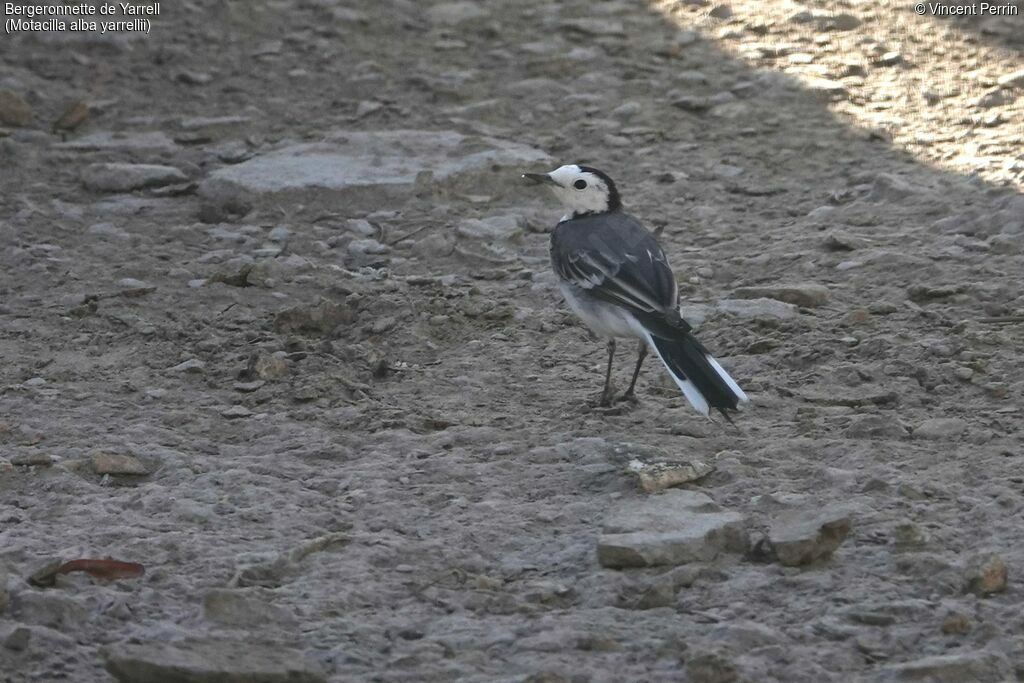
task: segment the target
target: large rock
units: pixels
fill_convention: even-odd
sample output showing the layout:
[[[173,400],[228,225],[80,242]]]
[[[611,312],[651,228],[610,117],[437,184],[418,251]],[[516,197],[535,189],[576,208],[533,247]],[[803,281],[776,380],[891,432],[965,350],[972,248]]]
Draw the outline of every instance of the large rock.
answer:
[[[839,508],[826,508],[819,510],[797,511],[788,511],[779,515],[772,524],[769,534],[769,540],[779,563],[788,566],[801,566],[829,557],[845,539],[852,526],[849,511]]]
[[[106,647],[101,650],[108,671],[121,683],[325,683],[327,679],[324,674],[305,660],[301,652],[283,647],[262,643],[222,641],[189,641],[173,643],[155,642],[125,643]]]
[[[188,181],[187,176],[180,170],[174,167],[162,165],[121,163],[96,163],[86,167],[82,174],[82,181],[87,188],[95,191],[118,192],[127,192],[139,189],[168,185]]]
[[[928,656],[920,659],[887,667],[881,671],[880,675],[870,680],[880,683],[897,683],[908,682],[931,683],[998,683],[1012,679],[1012,669],[1005,656],[993,653],[976,652],[971,653]]]
[[[342,131],[327,135],[323,142],[289,144],[236,165],[221,168],[210,175],[200,186],[200,194],[212,201],[253,203],[260,200],[273,201],[282,193],[340,203],[349,210],[375,210],[386,204],[403,201],[419,191],[430,190],[438,186],[474,194],[501,193],[520,186],[519,175],[523,170],[550,165],[550,159],[544,152],[526,145],[489,137],[472,137],[449,131],[392,130],[374,132]]]
[[[749,542],[742,515],[721,509],[710,497],[702,493],[684,490],[668,490],[661,494],[638,500],[622,500],[607,514],[598,543],[598,560],[603,567],[618,568],[685,564],[691,562],[707,562],[725,552],[744,553]]]
[[[732,295],[739,299],[748,299],[767,298],[805,307],[817,307],[828,302],[830,295],[828,287],[818,284],[806,283],[804,284],[741,287],[735,290]]]

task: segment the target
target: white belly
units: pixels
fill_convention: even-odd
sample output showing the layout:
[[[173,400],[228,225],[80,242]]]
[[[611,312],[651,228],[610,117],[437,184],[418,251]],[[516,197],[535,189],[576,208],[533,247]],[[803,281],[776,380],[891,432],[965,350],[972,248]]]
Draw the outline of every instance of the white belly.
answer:
[[[603,337],[628,337],[645,338],[643,330],[636,318],[623,308],[602,301],[588,294],[585,290],[562,281],[560,289],[566,302],[572,311],[597,335]]]

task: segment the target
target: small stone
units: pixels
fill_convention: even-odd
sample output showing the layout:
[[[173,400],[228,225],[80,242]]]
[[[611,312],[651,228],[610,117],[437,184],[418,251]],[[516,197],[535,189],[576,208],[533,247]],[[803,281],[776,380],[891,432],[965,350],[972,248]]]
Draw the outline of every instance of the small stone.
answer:
[[[220,411],[221,416],[227,419],[237,419],[251,417],[253,414],[251,410],[241,405],[234,405]]]
[[[0,124],[18,127],[24,127],[30,125],[32,121],[32,109],[20,95],[9,90],[0,90]]]
[[[865,239],[837,230],[833,230],[826,234],[823,244],[824,248],[830,251],[851,251],[863,248],[867,244]]]
[[[733,16],[734,13],[730,5],[726,4],[721,4],[713,7],[708,13],[708,16],[719,19],[727,19]]]
[[[205,369],[206,365],[204,361],[192,358],[169,368],[169,371],[180,373],[200,373]]]
[[[932,683],[1001,683],[1012,678],[1012,667],[1004,655],[990,652],[971,652],[966,654],[933,655],[909,662],[891,665],[883,669],[871,680],[880,683],[900,683],[909,682]]]
[[[912,522],[905,522],[896,526],[893,530],[892,535],[895,546],[902,550],[920,549],[926,546],[930,539],[926,531],[916,524]]]
[[[134,278],[122,278],[117,283],[118,287],[122,288],[121,296],[133,297],[142,296],[153,292],[157,289],[154,285]]]
[[[875,60],[875,64],[882,66],[893,66],[902,62],[902,56],[899,52],[891,51],[883,54]]]
[[[276,316],[274,323],[274,330],[279,333],[297,333],[314,334],[326,336],[332,333],[339,325],[351,323],[354,317],[350,308],[344,304],[322,299],[318,304],[298,306],[283,311]]]
[[[87,188],[95,191],[114,192],[127,192],[144,188],[157,187],[186,182],[189,178],[180,170],[171,166],[148,164],[114,163],[95,163],[86,167],[82,174],[82,181]]]
[[[31,629],[24,627],[16,627],[3,639],[3,646],[8,649],[16,652],[20,652],[26,650],[31,640]]]
[[[849,513],[841,508],[827,508],[819,510],[786,511],[773,521],[769,534],[769,540],[779,562],[785,566],[802,566],[827,558],[840,546],[850,532],[852,524]]]
[[[90,111],[86,102],[80,100],[72,103],[67,107],[58,119],[54,122],[52,127],[54,131],[73,131],[83,124],[88,118]]]
[[[848,92],[845,85],[840,81],[824,78],[811,78],[807,80],[806,85],[811,91],[821,93],[835,98],[848,96]]]
[[[933,440],[947,440],[954,439],[961,436],[967,430],[967,422],[959,418],[932,418],[923,422],[913,430],[913,437],[922,439]]]
[[[217,640],[203,639],[173,643],[160,641],[127,642],[105,647],[100,650],[108,671],[121,683],[243,683],[326,683],[327,677],[310,662],[306,662],[301,652],[275,644]]]
[[[739,673],[734,664],[721,653],[715,652],[702,652],[693,654],[686,658],[686,680],[690,683],[735,683],[740,681]]]
[[[357,255],[381,255],[390,253],[391,249],[390,247],[374,239],[356,239],[351,241],[347,247],[350,254]]]
[[[942,633],[948,635],[964,635],[970,631],[970,620],[966,615],[956,612],[952,612],[945,617],[941,629]]]
[[[957,379],[964,381],[969,381],[973,378],[974,374],[974,370],[969,367],[961,366],[956,369],[954,373]]]
[[[964,590],[980,596],[984,596],[1005,591],[1007,587],[1008,569],[1000,555],[994,553],[988,553],[970,559],[964,572]]]
[[[627,466],[628,471],[636,475],[643,490],[650,493],[659,491],[703,478],[715,470],[714,466],[697,460],[693,460],[686,462],[645,462],[639,459],[633,459]]]
[[[739,299],[750,299],[767,298],[805,307],[815,307],[823,305],[829,301],[830,293],[825,285],[805,283],[806,284],[760,286],[742,287],[735,290],[732,295]]]
[[[1016,88],[1024,88],[1024,69],[1022,69],[1017,71],[999,76],[996,84],[1003,88],[1011,89]]]
[[[640,500],[623,500],[613,507],[606,516],[598,543],[598,559],[603,567],[618,568],[685,564],[691,562],[709,561],[726,552],[744,553],[749,542],[741,514],[720,509],[709,496],[699,492],[671,489],[660,494]]]
[[[264,354],[260,354],[252,368],[258,376],[265,380],[278,380],[283,378],[289,374],[290,370],[288,362],[283,358],[276,355]]]
[[[146,475],[150,473],[149,468],[142,462],[133,456],[113,453],[97,452],[92,455],[91,461],[94,472],[100,475]]]

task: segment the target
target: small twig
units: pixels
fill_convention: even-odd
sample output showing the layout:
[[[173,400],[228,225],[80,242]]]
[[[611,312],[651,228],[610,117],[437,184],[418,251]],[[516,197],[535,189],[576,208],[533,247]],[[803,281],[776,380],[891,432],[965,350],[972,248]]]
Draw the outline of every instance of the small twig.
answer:
[[[389,246],[393,246],[420,233],[429,228],[434,226],[428,223],[413,231],[400,237],[394,239],[385,243]]]

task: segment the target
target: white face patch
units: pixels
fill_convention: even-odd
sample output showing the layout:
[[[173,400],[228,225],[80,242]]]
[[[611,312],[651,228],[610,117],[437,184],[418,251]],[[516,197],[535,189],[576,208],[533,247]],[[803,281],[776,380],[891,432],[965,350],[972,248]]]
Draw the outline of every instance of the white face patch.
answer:
[[[594,174],[583,170],[577,165],[564,165],[548,174],[556,184],[549,187],[564,205],[570,209],[570,215],[576,215],[592,213],[601,213],[609,210],[610,198],[610,191],[605,181],[600,177]]]

